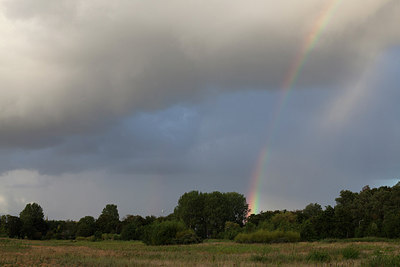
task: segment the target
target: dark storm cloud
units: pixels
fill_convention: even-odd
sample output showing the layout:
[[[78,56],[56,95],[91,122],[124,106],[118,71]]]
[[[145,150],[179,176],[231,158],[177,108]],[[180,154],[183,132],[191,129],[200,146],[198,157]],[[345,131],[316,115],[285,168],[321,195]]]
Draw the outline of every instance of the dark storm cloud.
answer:
[[[359,190],[361,186],[379,179],[392,179],[398,175],[399,141],[398,104],[398,64],[383,69],[381,82],[372,83],[373,79],[366,79],[365,86],[352,87],[377,57],[399,42],[398,20],[400,9],[398,1],[365,0],[342,1],[330,21],[320,34],[315,48],[309,55],[297,82],[293,91],[278,119],[274,118],[281,102],[280,88],[289,69],[329,1],[307,0],[295,1],[242,1],[222,0],[206,4],[195,0],[147,1],[21,0],[0,1],[0,163],[0,213],[18,214],[27,202],[40,202],[51,218],[78,218],[85,215],[97,216],[106,203],[117,203],[122,213],[160,214],[162,209],[172,211],[180,194],[190,190],[246,192],[261,150],[267,145],[270,156],[260,189],[263,196],[261,208],[302,208],[311,201],[330,205],[341,189]],[[397,54],[392,51],[384,62],[399,62]]]
[[[197,105],[177,106],[155,112],[137,114],[122,120],[113,127],[94,136],[79,135],[67,138],[65,142],[53,147],[34,151],[16,150],[2,151],[0,160],[2,169],[6,166],[12,170],[1,174],[0,207],[17,215],[28,200],[41,203],[51,218],[79,218],[88,214],[97,216],[106,203],[117,203],[121,214],[133,213],[161,215],[161,210],[172,211],[180,194],[191,190],[218,191],[235,191],[246,194],[259,154],[269,137],[276,103],[280,96],[279,92],[246,91],[221,95]],[[376,67],[385,74],[363,91],[366,96],[353,103],[351,124],[337,124],[327,130],[321,122],[328,118],[320,111],[344,91],[330,90],[299,90],[293,92],[275,127],[274,140],[268,147],[270,159],[265,168],[260,189],[262,194],[261,209],[289,209],[302,208],[310,202],[317,202],[323,205],[332,205],[340,190],[347,189],[357,191],[367,184],[374,186],[379,179],[394,179],[399,173],[397,161],[400,149],[397,141],[399,132],[398,113],[398,63],[385,66],[397,57],[390,52],[386,63]],[[94,195],[90,203],[84,202],[88,195]],[[48,200],[59,198],[57,205]],[[71,193],[75,199],[69,200]]]
[[[1,1],[1,22],[0,31],[5,40],[0,57],[3,66],[8,66],[0,70],[0,108],[0,147],[47,147],[61,142],[68,136],[94,132],[113,124],[115,119],[135,112],[161,109],[180,102],[192,102],[225,90],[240,90],[252,88],[273,89],[279,88],[304,39],[313,27],[324,5],[317,0],[309,0],[294,4],[290,1],[255,1],[251,3],[236,1],[221,1],[206,5],[199,1],[95,1],[15,1]],[[388,44],[398,41],[397,18],[399,14],[399,5],[393,4],[387,9],[387,2],[369,0],[342,4],[327,28],[322,33],[321,38],[299,81],[300,86],[316,87],[343,84],[350,77],[358,73],[366,62]]]

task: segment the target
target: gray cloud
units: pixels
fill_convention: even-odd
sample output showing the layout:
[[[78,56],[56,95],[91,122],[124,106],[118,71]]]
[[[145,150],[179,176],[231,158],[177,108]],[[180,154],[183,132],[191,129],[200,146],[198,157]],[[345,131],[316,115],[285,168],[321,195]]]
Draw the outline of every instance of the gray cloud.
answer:
[[[34,1],[1,1],[0,33],[5,37],[0,54],[1,65],[7,66],[0,69],[0,147],[45,147],[60,143],[67,136],[97,131],[101,128],[115,123],[115,119],[139,111],[148,111],[167,107],[180,102],[192,102],[225,90],[240,90],[252,88],[273,89],[279,88],[304,39],[313,27],[324,5],[316,0],[308,0],[295,4],[291,1],[255,1],[251,4],[238,1],[221,1],[206,5],[198,1],[95,1]],[[309,58],[298,82],[299,86],[313,87],[342,84],[359,72],[367,62],[387,46],[399,41],[397,25],[400,9],[397,1],[370,1],[343,2],[324,31],[313,53]]]
[[[206,4],[196,0],[146,1],[130,1],[38,0],[34,2],[19,0],[0,0],[0,155],[0,213],[17,214],[27,202],[36,201],[43,205],[50,218],[77,218],[87,214],[97,216],[106,203],[114,202],[120,207],[121,213],[160,214],[160,210],[172,211],[180,194],[189,190],[246,192],[261,149],[268,143],[270,159],[263,178],[261,208],[302,208],[311,201],[330,205],[341,189],[359,190],[365,184],[374,185],[378,179],[390,180],[398,176],[399,141],[398,104],[398,50],[388,48],[399,44],[398,19],[400,15],[399,1],[342,1],[330,21],[320,34],[314,50],[310,53],[295,86],[287,102],[276,123],[275,116],[281,102],[281,86],[290,66],[327,5],[336,1],[303,0],[299,2],[257,0],[250,2],[226,0]],[[377,67],[371,67],[383,53],[387,55]]]
[[[192,190],[214,191],[234,191],[246,194],[259,154],[271,133],[271,124],[274,120],[273,114],[280,95],[278,91],[244,91],[246,92],[227,93],[196,105],[186,106],[181,105],[149,113],[136,114],[95,135],[80,135],[70,136],[61,143],[48,148],[35,150],[2,150],[0,154],[0,209],[17,215],[27,202],[35,201],[41,204],[50,218],[79,218],[87,214],[97,216],[105,204],[112,202],[118,205],[121,215],[132,213],[161,215],[161,210],[172,212],[178,198],[182,193]],[[320,122],[329,118],[322,110],[334,99],[342,95],[344,90],[294,90],[275,127],[273,141],[268,145],[269,161],[264,166],[261,187],[261,209],[291,209],[302,208],[310,202],[317,202],[323,205],[332,205],[340,190],[347,189],[358,191],[367,183],[374,187],[380,179],[387,180],[399,177],[398,160],[400,154],[398,112],[398,55],[389,51],[388,57],[378,68],[381,72],[379,80],[366,82],[371,86],[364,88],[365,96],[352,103],[351,122],[341,125],[337,123],[327,128]]]

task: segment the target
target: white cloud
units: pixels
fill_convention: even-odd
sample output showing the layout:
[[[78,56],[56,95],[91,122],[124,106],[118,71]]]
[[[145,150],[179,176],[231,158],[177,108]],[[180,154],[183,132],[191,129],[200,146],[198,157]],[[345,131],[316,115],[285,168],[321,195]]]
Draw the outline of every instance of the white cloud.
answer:
[[[14,170],[6,172],[0,175],[0,182],[2,186],[10,189],[18,187],[37,187],[42,186],[49,183],[48,182],[49,177],[45,175],[41,175],[35,170],[30,170],[20,169],[18,170]]]
[[[8,212],[8,204],[6,198],[2,195],[0,195],[0,215],[4,214]]]

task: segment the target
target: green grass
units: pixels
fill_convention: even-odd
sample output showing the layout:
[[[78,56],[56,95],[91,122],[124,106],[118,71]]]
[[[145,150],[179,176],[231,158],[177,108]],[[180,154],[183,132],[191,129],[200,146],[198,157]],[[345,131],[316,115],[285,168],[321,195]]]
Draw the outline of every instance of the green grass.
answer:
[[[0,240],[0,252],[14,252],[21,251],[27,249],[31,248],[30,247],[29,245],[22,241],[14,239],[10,239],[2,238]]]
[[[379,242],[396,243],[400,242],[400,239],[392,239],[380,237],[362,237],[360,238],[351,238],[343,239],[329,238],[321,240],[318,242],[327,243],[337,243],[335,242],[344,243],[365,242],[368,243],[375,242]]]
[[[389,266],[400,266],[400,255],[390,255],[384,254],[380,251],[376,251],[372,257],[364,261],[364,266],[372,267]]]
[[[348,246],[342,250],[342,255],[344,259],[358,259],[360,257],[360,253],[359,249],[353,246]]]
[[[327,251],[321,250],[312,250],[314,251],[310,251],[306,258],[308,262],[329,262],[331,261],[331,257],[329,253]]]

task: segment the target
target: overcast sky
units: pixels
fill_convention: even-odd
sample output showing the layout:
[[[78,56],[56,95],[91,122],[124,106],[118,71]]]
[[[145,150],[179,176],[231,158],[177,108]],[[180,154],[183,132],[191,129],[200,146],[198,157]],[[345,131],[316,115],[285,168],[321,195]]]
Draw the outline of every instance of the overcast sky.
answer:
[[[0,160],[0,214],[18,214],[28,202],[40,203],[49,219],[78,219],[86,215],[98,216],[107,203],[117,203],[121,217],[127,214],[160,215],[172,212],[180,195],[190,190],[236,192],[249,196],[251,180],[261,151],[267,145],[269,161],[261,178],[260,190],[261,196],[260,209],[300,209],[313,202],[332,206],[341,189],[359,191],[366,183],[372,186],[393,185],[400,177],[400,106],[397,101],[400,97],[400,2],[396,0],[310,0],[294,1],[251,0],[222,0],[206,2],[198,0],[117,0],[113,1],[59,0],[0,0]],[[338,6],[320,32],[318,41],[308,55],[304,65],[282,108],[282,85],[310,33],[326,13],[326,7],[337,2]]]

